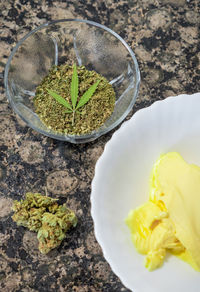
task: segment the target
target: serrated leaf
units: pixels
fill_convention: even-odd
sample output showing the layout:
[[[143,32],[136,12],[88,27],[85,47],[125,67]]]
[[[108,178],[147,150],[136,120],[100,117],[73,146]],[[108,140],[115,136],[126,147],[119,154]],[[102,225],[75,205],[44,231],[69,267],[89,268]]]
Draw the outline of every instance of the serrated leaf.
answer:
[[[63,113],[72,113],[74,111],[72,110],[67,110]]]
[[[94,93],[100,81],[99,79],[98,81],[89,88],[83,95],[80,99],[76,108],[77,109],[81,107],[87,103]]]
[[[71,84],[71,97],[72,105],[73,109],[75,109],[77,101],[78,95],[78,77],[76,64],[74,64],[73,67],[73,72]]]
[[[55,92],[49,89],[47,89],[47,90],[51,96],[57,100],[60,104],[71,110],[72,110],[72,109],[71,105],[67,102],[67,100],[63,98],[63,97],[59,95]]]

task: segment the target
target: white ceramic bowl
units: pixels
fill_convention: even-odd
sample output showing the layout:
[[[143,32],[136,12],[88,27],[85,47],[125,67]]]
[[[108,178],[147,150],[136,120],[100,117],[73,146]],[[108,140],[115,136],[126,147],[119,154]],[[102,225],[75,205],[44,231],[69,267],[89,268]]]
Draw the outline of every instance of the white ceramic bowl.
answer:
[[[200,165],[200,93],[191,95],[181,95],[156,102],[151,106],[139,111],[114,134],[112,138],[107,144],[103,153],[96,166],[95,176],[92,185],[91,203],[92,207],[91,211],[94,222],[95,232],[96,237],[102,248],[105,257],[113,270],[121,280],[125,286],[135,292],[175,292],[179,291],[184,292],[200,292],[200,273],[196,272],[187,264],[173,256],[169,257],[161,268],[149,273],[143,266],[144,256],[137,253],[131,241],[130,233],[124,221],[127,216],[129,211],[148,200],[149,190],[148,185],[150,172],[155,161],[162,154],[171,151],[176,151],[180,153],[187,162]]]

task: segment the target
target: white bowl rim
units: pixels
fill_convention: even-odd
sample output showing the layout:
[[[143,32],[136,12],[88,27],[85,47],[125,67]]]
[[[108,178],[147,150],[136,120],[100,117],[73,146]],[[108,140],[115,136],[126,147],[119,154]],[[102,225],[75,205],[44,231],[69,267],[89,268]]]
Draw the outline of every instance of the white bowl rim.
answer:
[[[92,181],[91,186],[91,194],[90,198],[91,206],[91,215],[93,220],[94,228],[94,233],[97,240],[102,250],[104,257],[109,264],[113,272],[116,274],[123,284],[125,286],[132,291],[139,292],[137,288],[130,286],[129,281],[121,276],[120,273],[121,273],[119,269],[107,252],[107,248],[104,244],[104,240],[100,231],[99,233],[99,224],[98,219],[96,216],[98,208],[95,198],[95,190],[98,183],[99,172],[100,172],[104,162],[111,153],[112,145],[118,140],[120,140],[121,133],[122,133],[135,122],[136,119],[145,112],[150,112],[153,108],[161,106],[165,106],[166,103],[170,103],[172,104],[177,101],[181,99],[188,99],[189,97],[200,98],[200,93],[195,93],[190,95],[188,94],[181,94],[177,96],[171,96],[162,100],[155,101],[154,103],[147,107],[139,110],[129,120],[124,122],[119,129],[115,132],[110,140],[106,144],[103,152],[97,162],[95,168],[95,174]]]

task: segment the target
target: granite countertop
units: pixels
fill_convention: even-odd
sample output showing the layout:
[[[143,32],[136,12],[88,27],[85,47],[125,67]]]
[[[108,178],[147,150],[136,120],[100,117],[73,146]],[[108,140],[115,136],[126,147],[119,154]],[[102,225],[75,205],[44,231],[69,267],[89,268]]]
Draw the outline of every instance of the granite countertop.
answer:
[[[0,154],[0,291],[5,292],[18,291],[22,292],[35,291],[91,291],[95,292],[102,291],[128,291],[110,269],[109,264],[105,261],[100,248],[94,237],[93,224],[90,214],[90,202],[91,182],[94,175],[95,164],[102,152],[106,143],[111,137],[114,131],[91,143],[80,145],[74,145],[58,141],[45,137],[26,126],[20,118],[16,116],[7,101],[3,85],[3,72],[8,57],[16,42],[31,30],[41,24],[51,20],[65,18],[80,18],[89,19],[105,25],[112,29],[122,36],[133,49],[138,60],[142,79],[139,96],[133,109],[127,118],[131,117],[138,109],[148,106],[155,101],[183,93],[191,94],[200,91],[200,37],[198,28],[200,21],[200,0],[107,0],[103,1],[83,0],[66,1],[40,0],[8,0],[0,2]],[[22,227],[17,227],[11,218],[11,207],[13,199],[21,199],[27,191],[44,193],[46,187],[50,195],[67,202],[68,206],[75,211],[79,219],[79,225],[70,232],[59,248],[54,250],[47,255],[43,255],[38,252],[36,234]]]

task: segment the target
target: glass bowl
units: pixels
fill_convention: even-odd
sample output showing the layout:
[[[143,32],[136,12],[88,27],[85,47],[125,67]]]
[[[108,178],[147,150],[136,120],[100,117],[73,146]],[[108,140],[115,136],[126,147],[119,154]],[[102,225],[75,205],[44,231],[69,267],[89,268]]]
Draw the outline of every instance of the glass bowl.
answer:
[[[14,111],[25,121],[28,126],[41,133],[52,138],[73,143],[83,143],[91,141],[110,131],[123,121],[133,107],[138,94],[140,79],[140,75],[137,60],[132,50],[120,36],[107,27],[91,21],[76,19],[63,19],[44,24],[35,29],[29,33],[17,43],[10,56],[6,65],[4,79],[7,97]],[[60,65],[67,62],[72,65],[75,61],[78,65],[83,65],[89,70],[93,70],[107,78],[114,88],[116,95],[116,99],[114,111],[110,117],[106,121],[103,126],[87,134],[81,135],[73,135],[63,134],[56,132],[44,125],[36,113],[33,102],[36,88],[47,74],[53,65]]]

